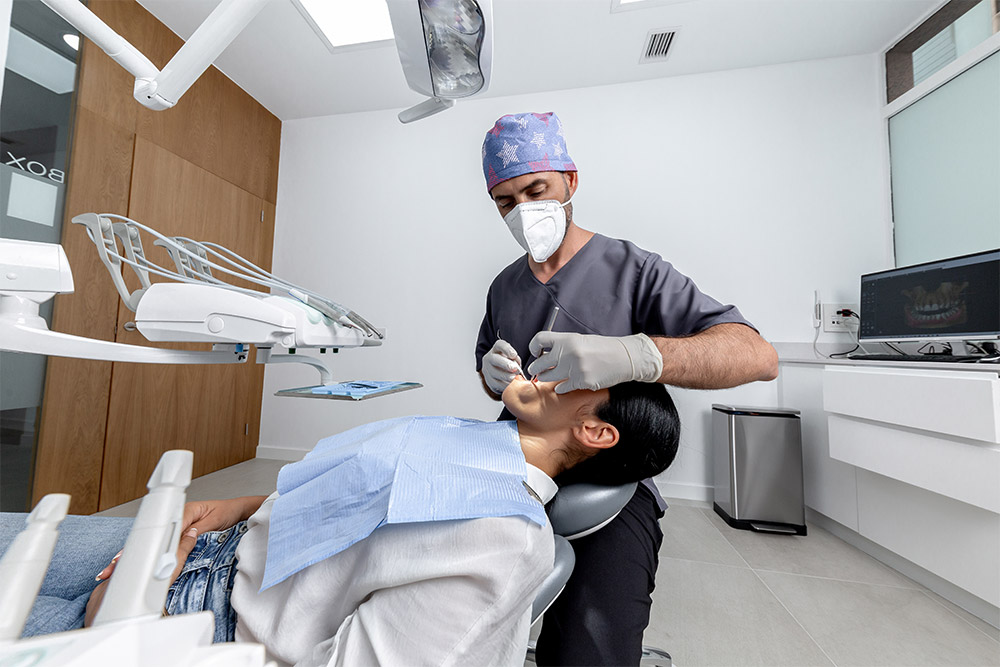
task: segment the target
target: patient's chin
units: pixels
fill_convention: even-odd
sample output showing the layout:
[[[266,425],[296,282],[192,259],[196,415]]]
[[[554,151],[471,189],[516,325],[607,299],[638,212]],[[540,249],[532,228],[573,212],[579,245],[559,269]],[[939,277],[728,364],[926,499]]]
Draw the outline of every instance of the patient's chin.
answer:
[[[504,390],[501,398],[503,403],[512,414],[517,418],[521,418],[521,408],[537,394],[535,390],[535,385],[521,375],[517,375],[508,385]]]

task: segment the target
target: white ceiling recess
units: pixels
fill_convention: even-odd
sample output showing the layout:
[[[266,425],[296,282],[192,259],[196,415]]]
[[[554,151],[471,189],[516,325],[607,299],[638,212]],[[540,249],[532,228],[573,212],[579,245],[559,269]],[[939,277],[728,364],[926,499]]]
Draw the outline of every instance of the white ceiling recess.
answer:
[[[628,4],[613,13],[613,0],[494,0],[495,47],[493,79],[486,96],[503,96],[551,90],[572,89],[673,76],[878,52],[886,47],[906,29],[941,5],[943,0],[690,0]],[[349,47],[331,53],[290,0],[272,0],[217,60],[216,66],[281,120],[406,107],[421,101],[421,97],[407,88],[394,48],[390,45]],[[188,38],[220,0],[138,0],[141,4],[182,38]],[[666,61],[640,64],[650,31],[677,30]]]

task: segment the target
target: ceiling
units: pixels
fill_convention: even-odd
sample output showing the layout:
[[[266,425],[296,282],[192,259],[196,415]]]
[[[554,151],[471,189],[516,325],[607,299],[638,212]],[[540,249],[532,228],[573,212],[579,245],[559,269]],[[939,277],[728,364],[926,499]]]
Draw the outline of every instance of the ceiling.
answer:
[[[879,52],[892,44],[903,32],[942,4],[942,0],[650,0],[640,8],[611,12],[612,0],[493,0],[495,40],[492,82],[486,96],[503,96],[551,90],[577,88],[799,61]],[[408,89],[392,43],[330,52],[290,0],[272,0],[216,61],[215,65],[281,120],[385,109],[399,109],[420,102],[424,98]],[[138,0],[141,4],[182,38],[188,38],[220,0]],[[644,65],[638,62],[649,31],[664,28],[679,29],[667,61]]]

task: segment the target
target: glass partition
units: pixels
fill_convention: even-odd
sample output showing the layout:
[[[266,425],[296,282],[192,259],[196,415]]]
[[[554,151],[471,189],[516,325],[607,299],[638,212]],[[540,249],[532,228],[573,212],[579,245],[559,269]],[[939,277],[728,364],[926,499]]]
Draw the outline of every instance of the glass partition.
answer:
[[[889,120],[890,159],[896,266],[903,266],[981,251],[1000,247],[1000,86],[1000,52],[996,52],[893,116]]]
[[[79,36],[75,30],[41,2],[20,0],[13,2],[6,66],[0,103],[0,151],[4,157],[0,166],[0,235],[4,238],[60,243],[78,57]],[[46,360],[44,356],[0,352],[0,511],[26,511],[30,502],[33,462],[43,394]],[[41,314],[51,326],[51,301],[42,307]]]

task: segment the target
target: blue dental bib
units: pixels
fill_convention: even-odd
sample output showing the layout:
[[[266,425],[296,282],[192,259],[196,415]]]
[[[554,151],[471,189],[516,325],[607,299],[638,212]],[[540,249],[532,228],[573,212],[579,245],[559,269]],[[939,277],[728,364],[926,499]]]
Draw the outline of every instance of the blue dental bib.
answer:
[[[266,565],[261,590],[265,590],[301,570],[357,543],[385,523],[404,523],[511,516],[521,516],[541,526],[547,522],[543,506],[530,495],[524,485],[527,472],[515,421],[485,422],[447,417],[406,417],[371,423],[324,439],[300,462],[284,466],[280,473],[270,520]]]

